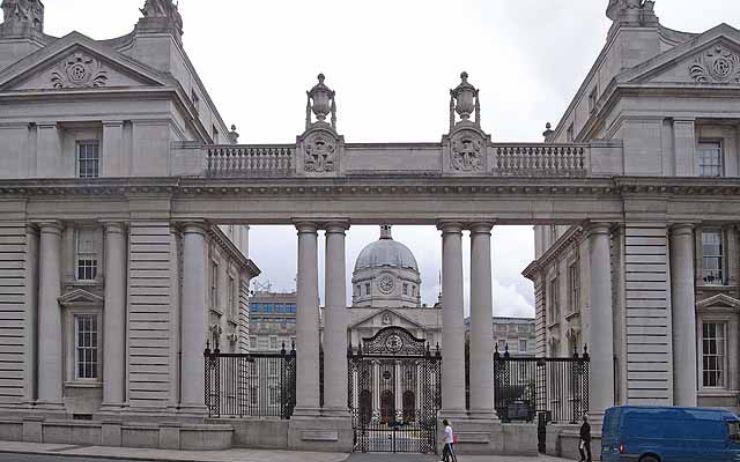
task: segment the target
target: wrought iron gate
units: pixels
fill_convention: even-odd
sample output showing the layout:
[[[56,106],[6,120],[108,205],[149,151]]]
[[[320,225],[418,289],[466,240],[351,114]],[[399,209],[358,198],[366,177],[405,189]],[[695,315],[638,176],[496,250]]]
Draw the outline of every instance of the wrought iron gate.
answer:
[[[370,338],[364,339],[357,351],[351,351],[349,355],[349,406],[352,412],[355,452],[383,452],[436,453],[437,417],[441,399],[441,358],[438,347],[433,354],[423,340],[416,338],[404,329],[396,327],[386,327]]]
[[[540,452],[544,452],[546,439],[546,424],[551,423],[577,423],[589,408],[589,373],[590,359],[585,346],[583,356],[576,353],[571,358],[555,358],[511,357],[507,351],[502,355],[496,350],[494,357],[494,379],[495,407],[498,415],[504,423],[516,421],[538,422],[538,437]]]

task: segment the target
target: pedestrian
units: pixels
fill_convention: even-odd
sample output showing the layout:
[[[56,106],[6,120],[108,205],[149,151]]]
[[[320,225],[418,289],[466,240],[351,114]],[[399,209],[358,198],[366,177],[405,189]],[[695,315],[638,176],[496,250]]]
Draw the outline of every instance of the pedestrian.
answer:
[[[444,419],[442,423],[443,423],[444,427],[444,445],[442,455],[442,462],[456,462],[456,456],[454,451],[454,447],[455,439],[452,427],[447,419]]]
[[[588,416],[584,414],[583,419],[583,423],[580,428],[579,450],[580,454],[580,462],[592,462],[591,445],[591,428],[589,423]]]

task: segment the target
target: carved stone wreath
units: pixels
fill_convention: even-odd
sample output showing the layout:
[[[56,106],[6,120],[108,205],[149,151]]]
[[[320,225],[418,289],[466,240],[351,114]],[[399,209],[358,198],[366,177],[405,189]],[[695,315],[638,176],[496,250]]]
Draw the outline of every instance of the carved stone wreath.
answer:
[[[70,56],[61,63],[58,69],[52,72],[51,81],[53,88],[57,89],[74,88],[95,88],[105,86],[108,79],[106,71],[102,68],[102,64],[95,58],[89,55],[78,52]]]
[[[375,336],[363,339],[363,353],[381,355],[387,354],[396,355],[415,355],[422,356],[426,354],[425,340],[414,337],[408,330],[395,326],[390,326],[384,328],[377,332]]]
[[[475,172],[482,170],[482,144],[480,140],[475,137],[468,135],[463,135],[453,140],[451,150],[450,162],[452,171]]]
[[[377,284],[378,289],[384,294],[389,294],[393,292],[394,286],[394,280],[392,276],[388,274],[383,274],[378,280]]]
[[[717,45],[699,56],[696,60],[690,67],[689,71],[692,79],[699,83],[723,83],[740,82],[740,57],[735,53],[721,45]]]
[[[335,171],[336,155],[336,145],[334,140],[330,137],[324,134],[319,133],[310,137],[306,142],[305,146],[304,169],[307,172],[323,173]]]

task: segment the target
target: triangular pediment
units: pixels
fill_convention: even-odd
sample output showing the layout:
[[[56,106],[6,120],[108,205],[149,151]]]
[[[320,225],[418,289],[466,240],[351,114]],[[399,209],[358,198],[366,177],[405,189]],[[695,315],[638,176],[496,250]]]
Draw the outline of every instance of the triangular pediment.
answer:
[[[380,309],[380,310],[362,318],[350,326],[350,329],[370,328],[374,328],[392,326],[402,327],[406,329],[425,329],[422,325],[410,318],[397,311],[390,309]]]
[[[740,87],[740,31],[726,24],[722,24],[694,38],[667,51],[644,63],[621,74],[617,79],[620,83],[639,84],[676,84],[698,86],[735,85]]]
[[[164,75],[130,58],[107,46],[75,32],[28,56],[0,73],[0,91],[6,92],[15,91],[50,91],[133,88],[171,85],[171,79]]]
[[[70,291],[58,298],[60,305],[65,306],[90,306],[92,305],[99,306],[104,303],[104,299],[101,297],[83,289],[77,289]]]
[[[703,300],[697,302],[697,307],[700,309],[705,309],[718,307],[725,308],[732,308],[736,310],[740,310],[740,300],[725,294],[718,294]]]

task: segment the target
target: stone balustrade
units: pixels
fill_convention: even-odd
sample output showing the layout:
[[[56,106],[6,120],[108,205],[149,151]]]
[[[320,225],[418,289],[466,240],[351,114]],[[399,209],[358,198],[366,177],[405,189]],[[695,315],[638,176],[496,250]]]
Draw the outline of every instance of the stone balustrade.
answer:
[[[295,145],[215,145],[206,147],[208,163],[207,168],[209,177],[274,176],[290,176],[295,168]]]
[[[600,170],[604,160],[621,155],[621,146],[616,146],[617,152],[592,144],[492,143],[487,146],[487,168],[468,172],[452,172],[453,175],[507,177],[548,178],[582,178],[613,172]],[[214,178],[230,178],[247,177],[280,178],[302,176],[297,156],[301,151],[296,145],[286,144],[270,145],[213,145],[201,147],[201,155],[205,155],[207,176]],[[335,154],[342,157],[341,162],[345,165],[344,174],[353,175],[386,174],[390,172],[413,175],[444,172],[444,144],[427,144],[423,145],[405,144],[390,145],[386,144],[348,144]],[[596,172],[592,156],[596,156]],[[188,148],[198,149],[197,145]]]
[[[588,168],[588,156],[589,144],[493,144],[494,155],[492,174],[499,176],[526,177],[582,177],[587,176]]]

